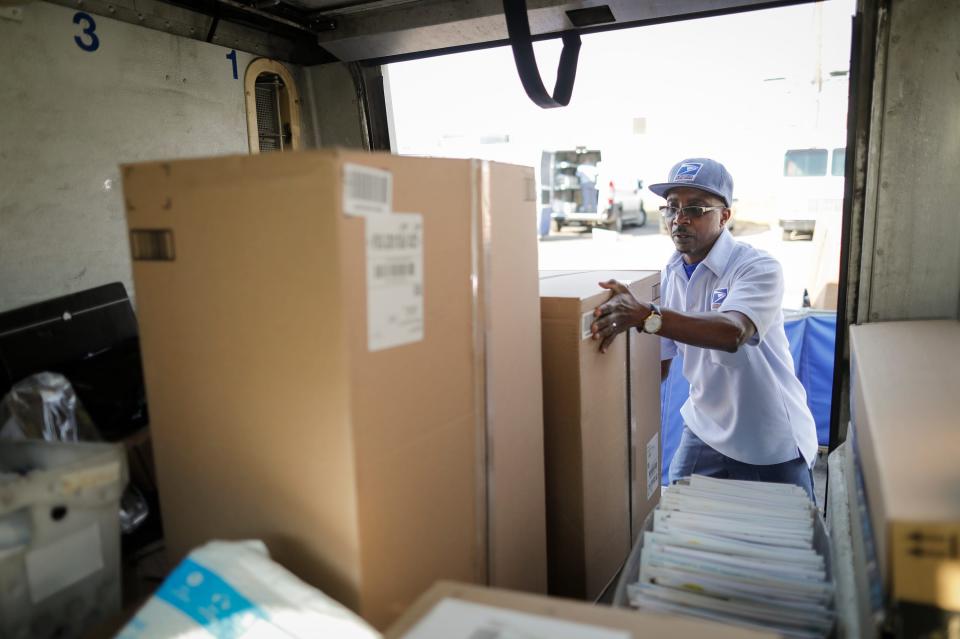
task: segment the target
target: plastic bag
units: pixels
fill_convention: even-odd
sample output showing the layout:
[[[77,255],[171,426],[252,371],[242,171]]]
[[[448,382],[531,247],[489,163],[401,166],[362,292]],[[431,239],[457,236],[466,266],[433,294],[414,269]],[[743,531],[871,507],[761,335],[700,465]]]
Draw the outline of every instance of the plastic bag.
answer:
[[[68,380],[60,374],[44,372],[26,378],[12,387],[0,406],[0,439],[41,439],[47,441],[75,442],[80,441],[98,441],[100,437],[84,413],[78,424],[78,400]]]
[[[69,381],[61,374],[49,372],[40,372],[24,379],[13,386],[0,404],[0,440],[15,440],[32,439],[56,442],[102,441],[99,433],[80,403]],[[129,483],[121,499],[120,517],[121,529],[125,534],[137,529],[149,515],[149,507],[144,497],[136,487]]]

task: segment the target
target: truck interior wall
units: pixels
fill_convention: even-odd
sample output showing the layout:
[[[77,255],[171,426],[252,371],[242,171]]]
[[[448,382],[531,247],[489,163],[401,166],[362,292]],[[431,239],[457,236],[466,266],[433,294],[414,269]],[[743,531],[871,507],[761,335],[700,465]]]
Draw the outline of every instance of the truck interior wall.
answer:
[[[133,293],[118,164],[144,160],[242,153],[249,151],[244,94],[244,71],[255,56],[236,51],[237,80],[233,76],[231,49],[93,15],[93,29],[78,11],[42,2],[25,3],[19,20],[0,19],[0,59],[4,60],[4,77],[0,85],[0,245],[0,312],[45,299],[119,280]],[[347,65],[330,65],[309,70],[287,64],[301,92],[304,147],[326,144],[362,147],[355,92]]]
[[[878,73],[875,78],[874,103],[867,168],[856,323],[915,319],[960,318],[960,235],[957,230],[960,183],[956,173],[960,162],[960,69],[960,4],[952,0],[899,0],[884,3],[888,28],[878,31]]]
[[[341,62],[303,68],[304,81],[300,88],[305,104],[303,115],[304,120],[308,120],[315,133],[312,145],[329,147],[334,146],[363,149],[370,149],[364,111],[357,92],[354,75],[350,65]]]

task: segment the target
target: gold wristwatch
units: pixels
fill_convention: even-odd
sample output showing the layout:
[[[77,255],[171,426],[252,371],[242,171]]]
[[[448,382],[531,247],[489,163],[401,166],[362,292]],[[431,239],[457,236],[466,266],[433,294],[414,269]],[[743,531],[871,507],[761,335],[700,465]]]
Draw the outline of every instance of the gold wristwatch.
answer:
[[[653,303],[648,303],[651,308],[651,312],[643,321],[643,332],[651,334],[655,334],[658,333],[662,326],[662,315],[659,306]]]

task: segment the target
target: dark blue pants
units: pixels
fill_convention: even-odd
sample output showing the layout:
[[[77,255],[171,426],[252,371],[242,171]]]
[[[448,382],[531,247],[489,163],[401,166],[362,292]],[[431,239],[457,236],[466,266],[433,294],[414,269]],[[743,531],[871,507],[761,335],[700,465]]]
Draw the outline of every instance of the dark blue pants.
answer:
[[[669,473],[669,479],[671,483],[694,474],[720,478],[795,484],[803,488],[815,503],[815,498],[813,490],[812,473],[802,456],[798,455],[796,459],[774,465],[754,465],[737,461],[718,452],[699,439],[688,427],[684,426],[680,443],[671,463]]]

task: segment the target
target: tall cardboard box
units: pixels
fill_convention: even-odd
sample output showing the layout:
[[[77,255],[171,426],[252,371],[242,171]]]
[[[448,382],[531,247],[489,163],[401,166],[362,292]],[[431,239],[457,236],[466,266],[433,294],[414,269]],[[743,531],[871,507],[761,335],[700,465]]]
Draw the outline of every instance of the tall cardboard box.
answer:
[[[473,162],[329,151],[138,164],[123,169],[145,372],[160,493],[168,545],[173,561],[208,539],[263,538],[276,560],[383,629],[438,577],[484,583],[492,573],[516,587],[539,588],[536,545],[543,546],[543,488],[536,481],[540,431],[539,412],[517,403],[518,394],[538,392],[539,380],[530,370],[538,348],[514,344],[501,333],[501,301],[490,287],[505,278],[496,260],[517,267],[518,295],[532,296],[537,274],[502,236],[488,233],[516,215],[527,220],[529,169]],[[512,348],[520,371],[529,375],[505,389],[503,351]],[[518,555],[527,560],[527,583],[489,560],[515,561]],[[524,330],[537,332],[535,304],[528,303],[516,315]],[[500,486],[504,479],[520,483],[513,492]],[[499,412],[487,420],[488,406]]]
[[[918,605],[960,612],[960,465],[956,460],[960,444],[960,393],[955,392],[960,374],[960,323],[952,320],[875,323],[851,327],[851,415],[858,462],[862,472],[879,567],[888,599],[896,605]]]
[[[524,231],[535,212],[536,191],[533,171],[529,168],[490,162],[474,163],[479,187],[481,227],[474,235],[480,239],[480,289],[484,306],[485,394],[489,549],[489,584],[498,587],[535,593],[547,592],[547,560],[540,319],[537,272],[538,254],[536,234]]]
[[[610,292],[600,289],[597,282],[615,278],[627,284],[639,299],[649,301],[658,289],[659,271],[600,271],[560,274],[544,271],[540,280],[544,389],[544,429],[547,483],[548,569],[550,594],[583,599],[596,599],[615,576],[629,552],[632,540],[631,519],[633,481],[631,437],[628,349],[628,337],[621,334],[604,354],[599,353],[599,343],[591,339],[590,330],[594,309],[610,298]],[[647,429],[654,420],[659,426],[659,399],[649,408],[656,416],[637,421],[637,427]],[[646,381],[650,375],[637,376],[638,400],[646,398]],[[646,365],[659,371],[659,355]],[[649,349],[636,348],[637,354],[650,353]],[[648,443],[649,437],[636,437]]]

